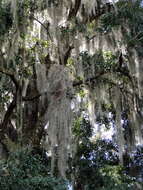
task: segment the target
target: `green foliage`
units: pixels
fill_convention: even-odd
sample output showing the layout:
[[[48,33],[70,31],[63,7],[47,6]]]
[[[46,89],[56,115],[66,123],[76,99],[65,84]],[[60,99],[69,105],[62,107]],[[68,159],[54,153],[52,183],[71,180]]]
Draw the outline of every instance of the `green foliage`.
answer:
[[[110,30],[114,27],[116,27],[120,26],[120,20],[116,18],[116,16],[115,12],[111,12],[104,14],[101,18],[101,22],[100,20],[101,24],[101,26],[102,27],[98,28],[98,31],[106,33],[110,31],[112,31]]]
[[[92,135],[92,130],[88,120],[85,118],[80,117],[79,119],[75,121],[73,131],[74,135],[78,138],[77,149],[76,155],[75,156],[71,162],[71,171],[68,171],[73,173],[75,178],[75,186],[80,183],[87,190],[96,190],[94,189],[101,190],[130,190],[134,185],[134,181],[132,178],[125,174],[125,169],[119,165],[118,152],[118,150],[117,145],[113,144],[113,142],[105,140],[97,140],[94,142],[91,141],[90,138]]]
[[[9,30],[12,26],[12,15],[10,9],[10,4],[4,3],[3,4],[1,0],[0,3],[0,37],[1,39],[4,34],[8,33]]]
[[[32,17],[36,11],[37,11],[39,7],[38,8],[38,3],[36,1],[30,0],[25,0],[21,1],[17,1],[17,5],[16,18],[14,25],[15,24],[17,25],[19,30],[20,30],[20,37],[23,39],[25,39],[26,31],[27,33],[27,28],[31,23],[31,19],[33,19]]]
[[[56,7],[59,5],[59,0],[48,0],[48,6],[51,7],[52,5]]]
[[[128,189],[132,188],[133,184],[133,180],[127,176],[125,175],[123,175],[123,168],[120,166],[112,166],[108,165],[100,169],[100,173],[104,180],[104,184],[102,188],[100,189],[105,190],[103,189],[108,190],[108,189],[115,190],[130,190]]]
[[[72,131],[74,135],[80,139],[87,138],[89,138],[92,134],[92,130],[88,120],[85,118],[80,117],[74,121],[73,129]]]
[[[85,52],[81,52],[80,54],[80,58],[83,65],[85,71],[89,71],[94,66],[96,73],[97,75],[99,71],[100,72],[110,72],[114,71],[117,66],[117,56],[112,54],[112,52],[110,51],[106,51],[104,52],[100,51],[95,53],[96,54],[90,55],[86,50]]]
[[[128,45],[133,46],[134,46],[138,44],[142,44],[143,40],[143,8],[141,5],[142,0],[138,0],[136,1],[120,1],[116,3],[116,10],[113,9],[111,12],[108,12],[101,16],[100,23],[101,21],[101,26],[97,29],[101,32],[105,33],[109,32],[114,28],[121,26],[122,31],[123,29],[124,37],[124,41],[121,41],[125,43],[125,41]]]
[[[22,150],[21,150],[10,155],[7,161],[0,163],[0,189],[3,190],[19,190],[19,189],[23,190],[27,189],[28,190],[56,190],[66,190],[66,184],[62,179],[58,179],[50,176],[50,171],[48,166],[48,162],[44,157],[37,154],[36,155],[34,151]]]

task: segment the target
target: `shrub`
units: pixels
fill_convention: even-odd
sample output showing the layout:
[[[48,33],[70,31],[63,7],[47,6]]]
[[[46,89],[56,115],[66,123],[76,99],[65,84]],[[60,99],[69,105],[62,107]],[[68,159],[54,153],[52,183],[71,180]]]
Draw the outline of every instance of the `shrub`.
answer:
[[[41,155],[35,154],[35,151],[26,149],[14,153],[9,156],[8,160],[4,161],[0,163],[0,189],[3,190],[48,190],[65,190],[66,188],[66,184],[64,180],[55,178],[56,177],[51,177],[50,172],[48,165],[48,158],[47,160],[47,164],[45,164],[45,158]]]

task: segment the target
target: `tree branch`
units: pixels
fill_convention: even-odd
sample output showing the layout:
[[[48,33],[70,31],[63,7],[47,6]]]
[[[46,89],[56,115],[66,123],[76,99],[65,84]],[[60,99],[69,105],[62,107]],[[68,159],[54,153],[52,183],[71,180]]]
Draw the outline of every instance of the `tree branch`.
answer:
[[[42,24],[40,25],[44,27],[42,28],[45,28],[46,31],[48,29],[43,23],[33,16],[31,16],[31,18],[38,22],[40,24]]]
[[[16,106],[17,98],[18,89],[20,89],[20,85],[13,72],[10,71],[1,67],[0,68],[0,73],[4,74],[10,77],[16,88],[16,92],[14,97],[12,101],[8,107],[8,108],[4,116],[4,118],[1,124],[0,125],[0,137],[1,139],[4,138],[5,131],[7,130],[7,127],[10,120],[11,114],[12,116],[13,110],[14,110]]]
[[[7,124],[8,126],[9,121],[14,109],[16,106],[17,95],[15,95],[12,102],[10,104],[8,108],[4,117],[3,121],[0,126],[0,137],[2,138],[4,135],[7,129]]]
[[[1,67],[0,68],[0,73],[4,74],[10,77],[14,84],[15,84],[17,90],[19,87],[19,83],[14,74],[13,72],[12,74],[12,72]]]
[[[22,100],[25,101],[32,101],[36,99],[37,99],[42,96],[42,94],[38,94],[32,97],[22,97]]]
[[[49,27],[50,23],[47,25],[49,26],[47,26],[40,21],[36,18],[34,16],[30,16],[32,19],[36,21],[40,24],[42,25],[40,26],[44,26],[42,27],[46,30],[49,37],[51,41],[53,41],[49,32]]]
[[[75,0],[75,4],[73,8],[71,4],[71,6],[68,17],[68,20],[70,20],[75,17],[76,17],[76,16],[81,4],[81,0]]]
[[[86,40],[89,41],[95,38],[97,35],[96,34],[91,37]]]
[[[84,81],[85,80],[81,80],[75,81],[73,83],[73,87],[79,86],[85,84],[83,85],[88,85],[89,83],[90,82],[91,82],[98,79],[99,78],[104,75],[108,73],[109,75],[110,73],[110,71],[106,72],[108,71],[103,71],[99,73],[96,75],[96,76],[88,78]],[[114,72],[116,73],[120,73],[121,75],[127,77],[132,83],[132,79],[129,73],[129,72],[124,71],[120,70],[121,71],[118,70]]]
[[[97,79],[103,75],[108,73],[104,71],[102,72],[101,72],[97,75],[93,77],[87,78],[85,81],[83,80],[74,81],[73,83],[73,87],[79,86],[83,84],[85,84],[85,85],[92,81],[96,80]]]
[[[68,64],[67,63],[67,61],[69,57],[72,50],[73,48],[74,50],[74,46],[69,46],[69,47],[66,52],[64,58],[64,65]]]

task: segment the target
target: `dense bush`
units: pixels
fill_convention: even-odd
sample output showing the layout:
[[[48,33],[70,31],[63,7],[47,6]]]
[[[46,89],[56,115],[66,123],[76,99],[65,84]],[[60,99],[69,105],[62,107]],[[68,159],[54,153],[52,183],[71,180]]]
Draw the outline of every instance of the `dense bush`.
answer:
[[[21,150],[10,155],[8,160],[0,163],[0,190],[51,190],[65,190],[66,188],[66,183],[62,179],[58,179],[53,177],[51,177],[48,165],[48,157],[46,161],[45,159],[46,159],[45,155],[37,154],[37,150],[36,152],[32,150],[31,151],[25,150]]]

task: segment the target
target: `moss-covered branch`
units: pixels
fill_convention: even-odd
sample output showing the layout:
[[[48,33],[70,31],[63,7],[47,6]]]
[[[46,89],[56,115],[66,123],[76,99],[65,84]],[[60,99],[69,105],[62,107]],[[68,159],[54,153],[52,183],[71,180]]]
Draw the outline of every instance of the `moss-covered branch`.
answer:
[[[4,74],[10,77],[13,83],[15,84],[17,90],[19,87],[19,83],[14,73],[8,70],[1,67],[0,68],[0,73]]]

